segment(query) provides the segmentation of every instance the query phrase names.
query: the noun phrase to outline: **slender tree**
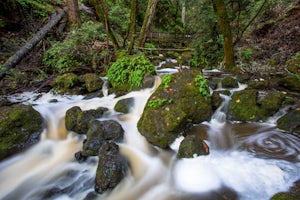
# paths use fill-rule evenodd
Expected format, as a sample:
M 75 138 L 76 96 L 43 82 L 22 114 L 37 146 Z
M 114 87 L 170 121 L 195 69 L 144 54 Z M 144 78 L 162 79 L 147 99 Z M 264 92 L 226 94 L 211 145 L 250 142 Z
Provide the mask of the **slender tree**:
M 147 35 L 148 31 L 149 33 L 150 26 L 153 20 L 156 8 L 156 7 L 158 0 L 148 0 L 148 3 L 146 12 L 143 23 L 140 33 L 139 37 L 139 41 L 138 46 L 140 47 L 144 47 L 146 41 Z
M 81 23 L 80 17 L 79 13 L 78 0 L 67 0 L 68 14 L 68 19 L 71 26 L 77 26 L 79 27 Z
M 223 49 L 224 47 L 225 66 L 225 70 L 231 72 L 237 72 L 237 68 L 235 64 L 234 55 L 234 48 L 232 34 L 227 12 L 226 7 L 226 6 L 223 0 L 212 0 L 215 12 L 217 16 L 219 27 L 223 36 L 224 44 Z
M 136 36 L 136 25 L 137 15 L 137 11 L 138 1 L 136 0 L 131 0 L 131 8 L 130 17 L 128 25 L 128 33 L 130 36 L 130 42 L 128 48 L 128 53 L 130 54 L 134 46 L 134 44 Z
M 103 1 L 105 0 L 93 0 L 93 4 L 95 8 L 96 12 L 97 15 L 100 20 L 104 25 L 106 30 L 106 34 L 113 44 L 115 50 L 119 49 L 119 45 L 115 36 L 114 32 L 112 31 L 108 17 L 108 9 L 106 3 Z

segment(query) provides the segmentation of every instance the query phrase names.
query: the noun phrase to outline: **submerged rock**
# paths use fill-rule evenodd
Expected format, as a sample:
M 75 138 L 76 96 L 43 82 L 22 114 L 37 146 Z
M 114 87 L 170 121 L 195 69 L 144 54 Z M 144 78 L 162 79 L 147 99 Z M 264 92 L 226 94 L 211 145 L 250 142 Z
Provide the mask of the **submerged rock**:
M 181 73 L 171 75 L 170 79 L 171 81 L 166 84 L 161 84 L 155 92 L 150 97 L 146 105 L 143 113 L 138 123 L 138 129 L 143 136 L 151 143 L 162 148 L 166 148 L 179 136 L 186 126 L 187 123 L 199 123 L 210 119 L 212 111 L 211 98 L 209 97 L 204 97 L 195 83 L 195 78 L 201 73 L 196 70 L 186 70 Z
M 1 107 L 0 110 L 0 160 L 4 159 L 27 148 L 31 146 L 39 141 L 39 137 L 44 127 L 43 119 L 39 112 L 35 111 L 32 106 L 20 104 L 17 104 L 10 107 Z
M 180 158 L 193 158 L 195 154 L 197 156 L 203 155 L 207 155 L 209 154 L 209 150 L 208 146 L 203 140 L 198 137 L 194 135 L 188 135 L 188 136 L 184 138 L 180 145 L 177 157 Z
M 95 191 L 99 193 L 102 193 L 106 191 L 109 191 L 115 188 L 124 177 L 126 176 L 128 168 L 128 163 L 126 159 L 120 154 L 118 145 L 110 141 L 105 141 L 102 146 L 98 157 L 99 157 L 98 165 L 96 174 L 95 185 Z
M 83 156 L 97 156 L 103 143 L 106 141 L 112 141 L 119 142 L 123 139 L 124 131 L 121 125 L 117 122 L 113 120 L 102 121 L 94 120 L 89 124 L 89 128 L 87 132 L 87 138 L 83 145 L 83 150 L 81 154 Z
M 82 134 L 86 134 L 88 130 L 89 127 L 88 126 L 91 120 L 96 119 L 101 117 L 106 110 L 107 112 L 107 108 L 100 107 L 96 109 L 86 110 L 87 111 L 82 111 L 80 107 L 76 106 L 75 106 L 67 110 L 65 118 L 65 125 L 67 130 L 77 132 L 75 133 Z

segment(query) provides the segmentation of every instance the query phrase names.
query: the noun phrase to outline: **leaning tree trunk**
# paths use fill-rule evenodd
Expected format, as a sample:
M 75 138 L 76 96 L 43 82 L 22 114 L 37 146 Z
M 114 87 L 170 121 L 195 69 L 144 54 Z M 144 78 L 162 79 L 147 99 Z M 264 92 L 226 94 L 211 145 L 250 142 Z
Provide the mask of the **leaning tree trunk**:
M 148 0 L 148 4 L 146 12 L 143 23 L 140 33 L 139 39 L 139 43 L 138 46 L 140 47 L 144 47 L 149 29 L 154 17 L 156 7 L 158 0 Z
M 234 59 L 234 49 L 232 35 L 230 24 L 228 18 L 226 7 L 226 6 L 223 0 L 212 0 L 213 4 L 218 20 L 219 27 L 222 33 L 224 41 L 224 47 L 223 45 L 224 50 L 225 64 L 225 70 L 229 72 L 236 72 L 237 70 Z
M 12 68 L 16 66 L 24 57 L 28 52 L 30 52 L 37 43 L 44 38 L 45 35 L 62 19 L 66 13 L 67 9 L 66 8 L 58 12 L 58 14 L 57 14 L 39 31 L 37 33 L 34 37 L 21 48 L 10 58 L 9 58 L 3 66 L 3 67 L 0 73 L 0 80 L 5 76 L 7 71 Z

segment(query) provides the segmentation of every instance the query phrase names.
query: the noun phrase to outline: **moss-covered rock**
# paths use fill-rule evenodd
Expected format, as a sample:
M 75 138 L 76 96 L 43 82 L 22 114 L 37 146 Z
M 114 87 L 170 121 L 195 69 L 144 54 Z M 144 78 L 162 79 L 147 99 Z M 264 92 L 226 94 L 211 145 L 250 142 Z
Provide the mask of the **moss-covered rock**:
M 124 113 L 128 113 L 130 110 L 130 109 L 134 102 L 134 98 L 125 98 L 127 99 L 122 99 L 117 102 L 114 107 L 114 110 L 118 112 Z
M 232 95 L 232 99 L 229 106 L 229 119 L 239 121 L 255 121 L 264 120 L 269 117 L 273 115 L 278 111 L 282 104 L 285 98 L 284 94 L 280 92 L 267 92 L 261 96 L 258 90 L 250 89 L 249 90 L 237 91 Z
M 107 109 L 107 108 L 100 107 L 96 109 L 94 109 L 83 111 L 77 106 L 75 106 L 67 110 L 65 118 L 65 125 L 67 129 L 67 130 L 77 132 L 75 133 L 82 134 L 86 134 L 88 130 L 88 126 L 89 124 L 93 119 L 100 118 Z
M 18 104 L 10 107 L 1 107 L 0 110 L 0 160 L 6 158 L 31 146 L 39 141 L 39 137 L 44 127 L 43 120 L 42 116 L 35 110 L 34 110 L 32 106 L 26 105 Z
M 111 190 L 117 186 L 122 179 L 126 176 L 128 168 L 128 163 L 126 159 L 120 154 L 118 145 L 112 142 L 104 142 L 104 143 L 101 148 L 98 158 L 99 158 L 95 181 L 95 191 L 101 194 L 102 193 Z
M 173 74 L 168 88 L 165 88 L 164 85 L 160 85 L 156 91 L 150 97 L 146 105 L 143 113 L 138 123 L 138 129 L 143 136 L 151 143 L 162 148 L 167 148 L 169 144 L 173 142 L 181 133 L 187 123 L 199 123 L 210 119 L 212 111 L 211 101 L 210 97 L 206 98 L 202 95 L 195 83 L 195 78 L 200 72 L 196 70 L 188 70 L 181 73 Z
M 89 74 L 85 74 L 84 77 L 85 86 L 88 92 L 94 92 L 102 89 L 103 83 L 103 81 L 97 74 L 93 73 L 87 73 Z
M 73 73 L 67 73 L 57 77 L 53 85 L 53 88 L 54 86 L 56 92 L 62 94 L 72 94 L 79 95 L 84 93 L 85 91 L 85 89 L 84 88 L 80 86 L 81 80 L 80 82 L 80 77 Z
M 277 120 L 277 126 L 278 128 L 286 131 L 290 133 L 295 133 L 299 135 L 300 135 L 300 108 L 295 108 L 297 109 L 293 110 L 290 111 L 286 114 Z
M 238 86 L 238 81 L 232 77 L 230 76 L 226 76 L 222 81 L 222 87 L 225 88 L 237 88 Z
M 235 92 L 232 96 L 232 99 L 229 106 L 229 117 L 231 120 L 242 121 L 257 121 L 261 119 L 262 118 L 262 114 L 256 100 L 257 100 L 258 96 L 258 90 L 256 90 L 250 89 L 252 90 L 247 90 L 239 91 Z
M 283 78 L 279 81 L 279 85 L 283 87 L 293 91 L 298 91 L 299 93 L 300 89 L 300 76 L 298 73 L 297 75 L 293 74 L 292 75 L 288 75 Z
M 208 155 L 209 153 L 209 149 L 206 143 L 198 137 L 194 135 L 188 135 L 188 136 L 184 138 L 184 139 L 180 144 L 180 145 L 177 157 L 180 158 L 190 158 L 194 157 L 194 155 L 198 156 L 203 155 Z
M 300 180 L 299 180 L 295 182 L 293 186 L 288 190 L 290 191 L 284 192 L 280 192 L 271 197 L 271 200 L 299 200 L 300 198 Z

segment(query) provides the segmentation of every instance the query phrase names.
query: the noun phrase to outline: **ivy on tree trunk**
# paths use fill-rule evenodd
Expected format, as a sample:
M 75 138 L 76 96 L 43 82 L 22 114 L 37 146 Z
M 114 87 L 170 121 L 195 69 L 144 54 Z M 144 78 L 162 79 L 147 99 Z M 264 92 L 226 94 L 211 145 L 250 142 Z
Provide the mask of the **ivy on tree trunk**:
M 225 70 L 229 72 L 237 72 L 237 68 L 235 64 L 234 55 L 234 48 L 232 34 L 227 12 L 226 7 L 226 6 L 223 0 L 212 0 L 215 12 L 217 16 L 218 20 L 219 27 L 223 36 L 224 44 L 223 49 L 224 47 L 225 66 Z

